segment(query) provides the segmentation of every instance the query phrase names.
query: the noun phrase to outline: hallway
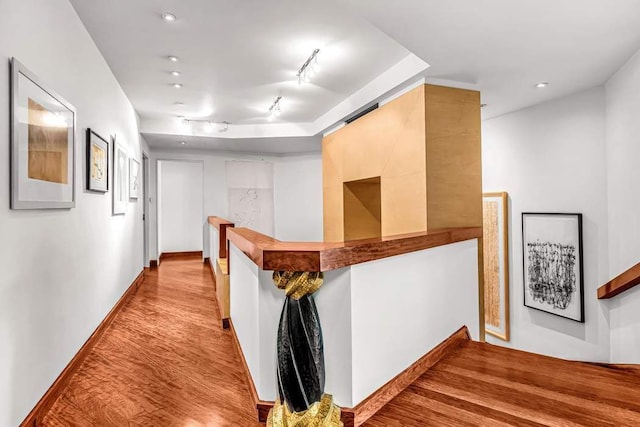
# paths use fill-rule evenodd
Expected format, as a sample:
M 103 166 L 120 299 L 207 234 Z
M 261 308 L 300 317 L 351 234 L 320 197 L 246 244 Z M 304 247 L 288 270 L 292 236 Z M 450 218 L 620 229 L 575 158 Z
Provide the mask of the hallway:
M 248 390 L 245 385 L 242 366 L 234 349 L 230 332 L 222 330 L 216 305 L 213 281 L 207 268 L 199 258 L 164 260 L 158 269 L 145 273 L 145 281 L 95 346 L 63 394 L 55 403 L 42 424 L 48 426 L 152 426 L 188 426 L 195 425 L 218 426 L 249 426 L 258 425 Z

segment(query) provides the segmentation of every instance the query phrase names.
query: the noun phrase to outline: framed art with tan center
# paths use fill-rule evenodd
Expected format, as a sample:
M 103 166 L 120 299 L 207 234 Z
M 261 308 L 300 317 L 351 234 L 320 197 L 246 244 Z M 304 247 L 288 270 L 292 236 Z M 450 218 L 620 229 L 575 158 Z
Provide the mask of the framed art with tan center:
M 11 198 L 10 203 L 11 209 L 61 209 L 75 207 L 75 143 L 76 109 L 55 92 L 46 86 L 32 73 L 16 59 L 12 57 L 11 64 Z
M 510 341 L 509 273 L 508 200 L 508 194 L 505 192 L 483 193 L 483 241 L 485 324 L 486 333 L 505 341 Z
M 91 191 L 104 193 L 108 191 L 109 187 L 108 183 L 109 179 L 109 142 L 103 138 L 91 129 L 87 129 L 86 138 L 87 136 L 87 190 Z

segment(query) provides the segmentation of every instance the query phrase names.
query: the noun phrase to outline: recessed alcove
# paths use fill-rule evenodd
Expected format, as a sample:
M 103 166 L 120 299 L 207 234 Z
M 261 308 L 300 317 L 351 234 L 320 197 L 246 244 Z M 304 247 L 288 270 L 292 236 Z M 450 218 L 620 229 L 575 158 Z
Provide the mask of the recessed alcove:
M 381 237 L 382 233 L 381 208 L 381 181 L 379 176 L 370 178 L 351 181 L 343 183 L 344 228 L 344 241 Z

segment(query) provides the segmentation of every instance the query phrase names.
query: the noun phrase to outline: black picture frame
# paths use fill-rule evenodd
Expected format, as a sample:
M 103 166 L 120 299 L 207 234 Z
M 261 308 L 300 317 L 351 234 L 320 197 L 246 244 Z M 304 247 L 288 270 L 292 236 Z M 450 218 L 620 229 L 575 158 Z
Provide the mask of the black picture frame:
M 109 169 L 110 159 L 110 144 L 107 140 L 91 129 L 89 127 L 86 132 L 86 187 L 88 191 L 100 193 L 107 193 L 109 190 L 109 181 L 110 173 Z M 99 147 L 104 150 L 105 160 L 104 164 L 105 170 L 105 174 L 104 179 L 101 179 L 102 185 L 92 177 L 92 166 L 94 162 L 94 150 L 92 150 L 94 145 Z
M 523 306 L 581 323 L 585 323 L 584 290 L 584 277 L 582 213 L 574 213 L 522 212 Z

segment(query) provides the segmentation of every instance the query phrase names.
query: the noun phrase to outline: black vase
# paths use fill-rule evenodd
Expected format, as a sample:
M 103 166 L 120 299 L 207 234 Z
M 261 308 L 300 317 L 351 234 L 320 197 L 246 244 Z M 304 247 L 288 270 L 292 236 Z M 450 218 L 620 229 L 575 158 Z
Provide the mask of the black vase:
M 314 403 L 320 401 L 324 392 L 325 378 L 322 331 L 314 299 L 311 295 L 307 295 L 297 300 L 291 297 L 286 297 L 280 319 L 277 341 L 278 368 L 277 370 L 278 388 L 281 402 L 285 402 L 291 411 L 299 412 L 307 410 Z

